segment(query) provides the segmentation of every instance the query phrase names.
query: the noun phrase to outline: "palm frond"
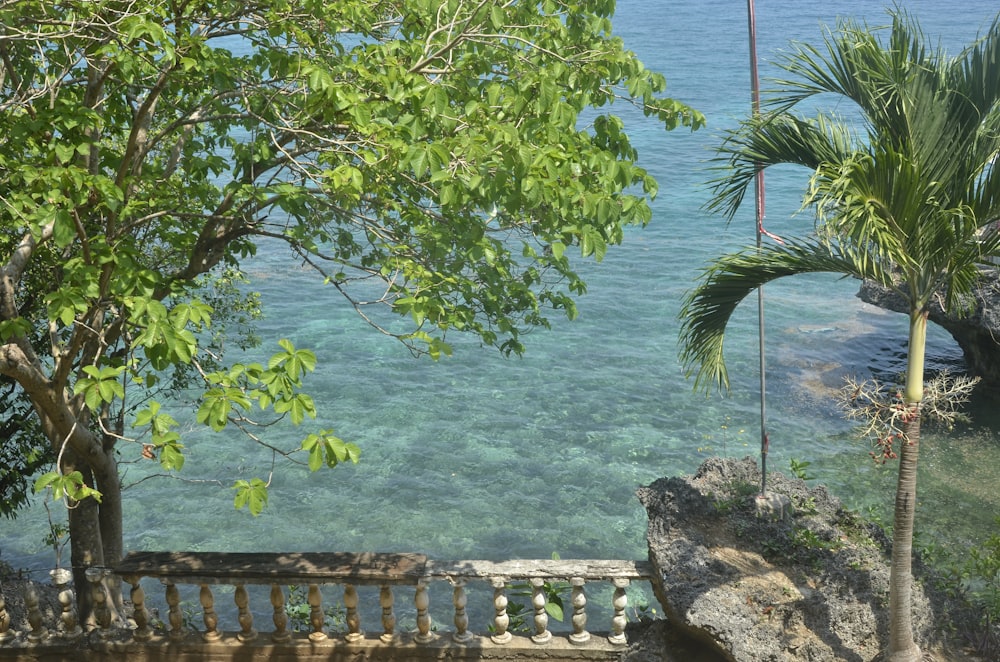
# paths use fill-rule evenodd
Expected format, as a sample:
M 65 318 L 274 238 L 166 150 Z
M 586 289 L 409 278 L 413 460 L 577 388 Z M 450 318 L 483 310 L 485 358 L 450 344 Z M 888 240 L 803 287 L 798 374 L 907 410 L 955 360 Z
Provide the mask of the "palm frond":
M 906 178 L 908 174 L 896 155 L 889 153 L 881 154 L 876 157 L 864 151 L 859 151 L 837 161 L 824 163 L 811 180 L 807 202 L 817 207 L 817 215 L 827 235 L 851 239 L 853 243 L 879 254 L 882 260 L 905 262 L 907 258 L 904 245 L 906 234 L 900 226 L 907 210 L 899 207 L 908 202 L 908 198 L 896 199 L 896 178 Z
M 963 197 L 974 210 L 981 226 L 1000 218 L 1000 168 L 996 167 L 995 159 L 1000 158 L 1000 147 L 997 151 L 988 156 L 980 173 L 966 182 L 966 191 Z
M 873 256 L 847 243 L 812 241 L 805 241 L 781 246 L 768 245 L 760 250 L 750 249 L 720 257 L 706 269 L 699 285 L 688 294 L 681 311 L 680 356 L 687 377 L 695 375 L 695 388 L 707 390 L 714 386 L 728 391 L 729 381 L 723 353 L 725 331 L 732 314 L 741 302 L 759 287 L 777 279 L 798 274 L 824 272 L 854 276 L 891 286 L 891 276 Z
M 831 93 L 850 99 L 863 99 L 867 96 L 866 87 L 867 76 L 857 76 L 858 60 L 861 52 L 876 49 L 878 45 L 872 30 L 862 30 L 855 22 L 840 22 L 836 32 L 828 29 L 824 35 L 824 50 L 808 44 L 796 43 L 790 53 L 778 61 L 778 65 L 791 77 L 774 80 L 775 89 L 768 94 L 767 107 L 778 112 L 786 112 L 806 99 L 819 94 Z M 850 47 L 844 47 L 845 40 L 852 41 Z
M 785 91 L 770 98 L 767 114 L 747 120 L 729 134 L 719 150 L 719 178 L 713 181 L 713 196 L 705 207 L 733 218 L 756 174 L 776 164 L 796 164 L 813 171 L 803 204 L 817 209 L 819 238 L 724 256 L 705 270 L 702 281 L 688 297 L 682 310 L 681 357 L 688 375 L 694 375 L 696 388 L 729 387 L 723 355 L 724 330 L 736 306 L 757 287 L 781 277 L 808 272 L 831 272 L 875 280 L 897 291 L 917 311 L 939 295 L 945 308 L 966 306 L 984 265 L 1000 255 L 1000 125 L 1000 17 L 984 38 L 951 60 L 940 48 L 930 48 L 916 21 L 897 6 L 886 44 L 867 26 L 848 20 L 826 35 L 821 47 L 800 45 L 780 64 L 791 78 L 779 82 Z M 862 112 L 864 127 L 851 127 L 844 120 L 821 112 L 815 119 L 803 119 L 792 112 L 801 101 L 828 92 L 852 101 Z
M 1000 101 L 1000 80 L 997 76 L 997 65 L 1000 60 L 1000 15 L 992 23 L 985 35 L 969 46 L 956 58 L 949 71 L 949 86 L 954 89 L 965 91 L 967 102 L 983 114 L 994 108 Z
M 883 45 L 879 37 L 889 26 L 870 26 L 852 19 L 841 19 L 835 31 L 829 30 L 824 34 L 824 50 L 813 46 L 798 44 L 793 52 L 779 62 L 779 67 L 792 76 L 776 81 L 779 91 L 770 95 L 768 107 L 778 111 L 787 110 L 808 98 L 820 94 L 831 93 L 853 101 L 876 134 L 888 127 L 899 127 L 905 120 L 905 99 L 902 93 L 914 64 L 935 60 L 941 53 L 928 54 L 924 45 L 926 39 L 915 20 L 902 10 L 890 14 L 892 20 L 888 45 Z
M 839 161 L 855 151 L 856 138 L 847 127 L 822 116 L 812 121 L 782 113 L 751 118 L 729 133 L 718 151 L 720 165 L 715 169 L 722 174 L 710 182 L 713 194 L 706 206 L 707 210 L 720 213 L 732 220 L 756 174 L 774 165 L 798 165 L 815 171 L 822 163 Z

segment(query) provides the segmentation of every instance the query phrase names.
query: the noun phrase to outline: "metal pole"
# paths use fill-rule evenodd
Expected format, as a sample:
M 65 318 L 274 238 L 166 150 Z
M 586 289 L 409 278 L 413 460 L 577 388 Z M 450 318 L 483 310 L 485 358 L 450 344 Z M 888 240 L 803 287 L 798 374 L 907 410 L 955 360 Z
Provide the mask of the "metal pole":
M 758 290 L 758 321 L 760 393 L 761 479 L 761 496 L 766 493 L 767 460 L 769 441 L 766 425 L 766 371 L 764 333 L 764 293 L 762 285 Z M 756 36 L 756 24 L 754 0 L 748 0 L 748 15 L 752 108 L 753 116 L 760 116 L 760 85 L 757 61 Z M 758 252 L 762 245 L 764 210 L 764 174 L 762 170 L 758 170 L 755 177 L 756 245 Z

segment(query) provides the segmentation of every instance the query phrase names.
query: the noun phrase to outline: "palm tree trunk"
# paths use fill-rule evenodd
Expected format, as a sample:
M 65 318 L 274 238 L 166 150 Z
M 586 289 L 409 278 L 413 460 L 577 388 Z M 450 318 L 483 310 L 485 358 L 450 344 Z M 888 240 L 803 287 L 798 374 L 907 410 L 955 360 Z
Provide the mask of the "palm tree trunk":
M 901 443 L 897 488 L 895 500 L 893 538 L 890 578 L 890 634 L 888 662 L 920 662 L 921 652 L 914 640 L 912 621 L 912 546 L 915 512 L 920 433 L 920 405 L 923 394 L 924 352 L 925 351 L 927 315 L 920 310 L 911 313 L 907 372 L 904 400 L 908 409 L 903 428 L 904 438 Z
M 912 548 L 917 480 L 917 464 L 919 448 L 920 423 L 918 406 L 913 406 L 913 418 L 905 424 L 904 431 L 905 436 L 900 453 L 898 482 L 895 502 L 893 540 L 890 577 L 890 635 L 889 662 L 909 662 L 919 660 L 921 653 L 914 641 L 912 622 Z

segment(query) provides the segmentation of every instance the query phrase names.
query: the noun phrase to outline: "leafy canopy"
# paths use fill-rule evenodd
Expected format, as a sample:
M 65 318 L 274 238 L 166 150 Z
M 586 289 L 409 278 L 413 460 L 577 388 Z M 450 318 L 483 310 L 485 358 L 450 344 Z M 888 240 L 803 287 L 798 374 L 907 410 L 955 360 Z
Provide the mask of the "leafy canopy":
M 281 243 L 376 327 L 433 358 L 449 352 L 448 331 L 467 331 L 507 353 L 521 353 L 524 329 L 547 325 L 550 311 L 575 316 L 574 298 L 585 291 L 568 249 L 599 259 L 623 237 L 624 226 L 649 222 L 656 183 L 640 165 L 621 118 L 609 112 L 613 103 L 635 106 L 667 128 L 700 126 L 702 115 L 664 96 L 664 76 L 647 70 L 611 31 L 614 0 L 515 2 L 496 0 L 203 0 L 0 1 L 0 224 L 4 238 L 0 260 L 0 374 L 16 383 L 36 410 L 44 433 L 63 463 L 88 468 L 39 481 L 78 498 L 112 480 L 115 448 L 127 443 L 171 471 L 182 469 L 184 448 L 175 419 L 153 395 L 178 370 L 202 381 L 196 420 L 215 431 L 235 423 L 255 438 L 246 422 L 266 410 L 297 424 L 316 416 L 317 404 L 301 389 L 316 357 L 286 340 L 268 364 L 227 365 L 206 346 L 218 314 L 199 290 L 204 274 L 237 273 L 263 240 Z M 327 430 L 308 434 L 299 449 L 311 469 L 357 459 L 359 451 Z M 266 480 L 237 482 L 236 504 L 258 513 L 266 500 Z M 400 331 L 399 315 L 413 323 Z

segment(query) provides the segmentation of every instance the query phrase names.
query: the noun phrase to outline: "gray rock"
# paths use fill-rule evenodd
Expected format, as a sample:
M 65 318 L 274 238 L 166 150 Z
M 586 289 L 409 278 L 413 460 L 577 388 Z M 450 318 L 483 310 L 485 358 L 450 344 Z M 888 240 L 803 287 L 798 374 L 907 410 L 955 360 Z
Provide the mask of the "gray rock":
M 753 459 L 726 460 L 715 458 L 707 460 L 693 477 L 663 478 L 637 492 L 647 511 L 649 554 L 655 569 L 654 589 L 669 621 L 689 635 L 711 643 L 731 661 L 834 661 L 867 662 L 877 658 L 888 635 L 888 541 L 881 529 L 864 522 L 847 510 L 822 486 L 811 489 L 804 481 L 769 472 L 769 491 L 789 498 L 793 512 L 783 518 L 759 517 L 756 504 L 761 475 Z M 945 635 L 934 626 L 947 621 L 916 582 L 913 609 L 919 642 L 927 651 L 946 648 Z
M 945 313 L 938 298 L 931 302 L 929 319 L 949 332 L 962 350 L 967 368 L 971 374 L 981 377 L 984 383 L 993 387 L 1000 387 L 1000 278 L 997 269 L 984 272 L 984 276 L 974 289 L 965 311 L 955 310 Z M 869 281 L 864 281 L 857 296 L 867 303 L 892 311 L 904 313 L 908 312 L 902 298 L 893 291 Z

